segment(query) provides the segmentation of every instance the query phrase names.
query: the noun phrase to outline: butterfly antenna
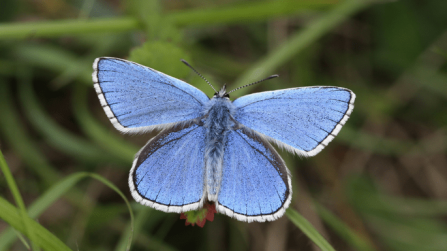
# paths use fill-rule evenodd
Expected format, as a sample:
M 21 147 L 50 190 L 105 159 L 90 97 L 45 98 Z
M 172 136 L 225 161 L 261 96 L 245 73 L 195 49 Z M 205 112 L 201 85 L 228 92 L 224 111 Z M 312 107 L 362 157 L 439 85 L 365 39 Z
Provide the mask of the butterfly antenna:
M 186 61 L 183 59 L 181 59 L 182 62 L 189 67 L 198 75 L 209 84 L 216 93 L 217 93 L 216 89 L 212 86 L 208 80 L 204 77 L 196 70 Z
M 257 84 L 270 79 L 275 78 L 280 76 L 276 74 L 274 75 L 272 75 L 264 79 L 257 81 L 253 83 L 242 86 L 232 90 L 233 91 L 228 92 L 228 94 L 229 94 L 237 90 L 253 85 Z

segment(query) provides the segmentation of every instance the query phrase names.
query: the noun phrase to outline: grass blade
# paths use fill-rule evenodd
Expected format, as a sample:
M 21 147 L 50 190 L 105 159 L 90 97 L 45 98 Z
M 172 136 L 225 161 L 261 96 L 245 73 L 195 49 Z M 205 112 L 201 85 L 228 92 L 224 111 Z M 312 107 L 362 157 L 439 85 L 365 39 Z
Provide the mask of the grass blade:
M 12 95 L 9 89 L 9 85 L 5 83 L 0 78 L 0 118 L 0 132 L 2 135 L 4 140 L 11 146 L 14 151 L 20 155 L 22 159 L 29 167 L 32 172 L 37 174 L 42 181 L 48 186 L 50 185 L 59 178 L 59 174 L 55 170 L 40 153 L 37 149 L 39 149 L 28 137 L 23 126 L 18 118 L 18 114 L 12 103 Z
M 335 250 L 318 232 L 307 220 L 296 211 L 290 208 L 289 207 L 286 211 L 286 213 L 287 217 L 311 240 L 319 247 L 320 247 L 322 251 L 335 251 Z
M 295 14 L 309 10 L 313 10 L 333 6 L 338 1 L 334 0 L 305 0 L 297 1 L 286 0 L 284 1 L 267 1 L 249 2 L 231 5 L 227 7 L 223 6 L 217 6 L 213 8 L 207 8 L 184 11 L 174 12 L 168 14 L 167 17 L 173 23 L 178 26 L 201 25 L 243 23 L 264 20 L 271 18 L 280 17 Z
M 25 228 L 23 224 L 22 220 L 24 220 L 31 230 L 32 229 L 35 234 L 35 243 L 42 248 L 47 251 L 73 251 L 69 248 L 49 231 L 38 223 L 28 217 L 24 218 L 18 213 L 16 208 L 6 200 L 0 196 L 0 218 L 19 231 L 27 235 Z
M 138 151 L 138 148 L 132 145 L 125 141 L 118 138 L 114 135 L 107 132 L 90 114 L 88 110 L 87 103 L 87 87 L 80 85 L 75 85 L 73 93 L 73 104 L 74 114 L 83 131 L 95 141 L 102 147 L 118 158 L 120 158 L 122 161 L 130 164 L 133 160 L 134 156 Z
M 319 214 L 326 224 L 327 224 L 342 238 L 349 244 L 357 250 L 362 251 L 372 251 L 376 250 L 370 242 L 358 234 L 349 227 L 342 221 L 339 219 L 327 209 L 320 205 L 315 203 L 316 208 Z
M 267 76 L 272 73 L 276 68 L 285 63 L 297 54 L 302 51 L 321 37 L 345 20 L 351 15 L 370 5 L 370 1 L 360 0 L 347 0 L 342 2 L 320 18 L 313 22 L 305 28 L 294 35 L 287 41 L 258 62 L 255 64 L 238 79 L 234 85 L 235 86 L 242 86 L 256 81 L 263 77 Z M 251 86 L 240 90 L 237 95 L 242 95 L 247 93 L 255 86 Z
M 31 241 L 32 249 L 35 250 L 39 250 L 39 247 L 36 241 L 35 233 L 33 228 L 31 228 L 28 222 L 29 217 L 27 213 L 26 208 L 16 183 L 11 173 L 7 164 L 1 151 L 0 152 L 0 168 L 2 171 L 16 203 L 19 208 L 19 212 L 22 222 L 24 230 L 23 232 L 28 236 Z
M 172 24 L 180 26 L 195 25 L 211 25 L 219 23 L 244 23 L 248 21 L 255 21 L 282 16 L 294 14 L 310 9 L 315 9 L 322 8 L 333 5 L 337 1 L 333 0 L 308 0 L 294 1 L 288 0 L 277 2 L 273 1 L 251 2 L 247 4 L 242 4 L 227 6 L 220 6 L 208 9 L 200 9 L 169 13 L 165 14 L 167 20 L 169 20 Z M 31 37 L 54 37 L 70 35 L 73 36 L 83 34 L 103 32 L 118 32 L 129 31 L 144 28 L 136 17 L 119 17 L 117 18 L 105 18 L 89 20 L 62 20 L 43 22 L 16 23 L 0 25 L 0 39 L 25 39 Z
M 109 181 L 99 175 L 95 174 L 81 172 L 72 174 L 65 178 L 49 189 L 38 199 L 29 207 L 29 216 L 32 218 L 37 218 L 50 206 L 58 199 L 64 195 L 68 190 L 72 188 L 80 181 L 88 177 L 96 179 L 111 188 L 119 194 L 124 200 L 128 208 L 131 217 L 131 221 L 129 225 L 130 230 L 128 234 L 126 235 L 128 240 L 126 247 L 128 251 L 131 243 L 130 241 L 132 238 L 132 230 L 134 225 L 133 214 L 129 203 L 125 197 L 119 189 Z M 0 250 L 5 250 L 12 244 L 16 237 L 17 237 L 12 229 L 9 229 L 4 231 L 0 237 Z M 9 225 L 13 226 L 12 224 Z
M 91 85 L 92 81 L 91 77 L 92 67 L 91 59 L 83 59 L 73 53 L 67 51 L 53 45 L 22 44 L 22 45 L 16 47 L 14 51 L 14 55 L 29 65 L 48 69 L 62 73 L 69 72 L 69 74 L 74 79 L 76 79 L 86 84 Z
M 80 138 L 72 134 L 56 124 L 45 111 L 35 96 L 32 86 L 29 71 L 25 70 L 20 72 L 19 77 L 23 79 L 19 85 L 19 93 L 20 101 L 29 120 L 40 133 L 44 135 L 50 145 L 63 152 L 78 159 L 93 162 L 111 162 L 111 156 L 109 155 L 103 150 Z
M 101 182 L 106 185 L 117 193 L 122 197 L 126 204 L 128 208 L 130 215 L 131 219 L 131 223 L 130 230 L 128 233 L 128 242 L 127 246 L 125 250 L 129 251 L 130 249 L 133 236 L 134 222 L 134 217 L 133 212 L 131 208 L 130 204 L 127 199 L 125 195 L 112 183 L 103 177 L 96 174 L 89 174 L 89 176 L 100 181 Z
M 50 206 L 58 199 L 63 195 L 78 182 L 86 176 L 84 173 L 76 173 L 71 175 L 70 175 L 59 182 L 46 191 L 46 192 L 32 203 L 29 207 L 28 211 L 29 217 L 34 219 L 38 217 Z M 15 241 L 17 236 L 11 228 L 3 231 L 0 237 L 0 251 L 7 250 L 11 244 Z
M 47 22 L 40 22 L 18 23 L 0 25 L 0 39 L 9 39 L 13 38 L 18 39 L 25 39 L 29 37 L 54 37 L 66 35 L 77 35 L 89 33 L 106 32 L 119 32 L 133 30 L 141 28 L 140 24 L 136 18 L 128 17 L 122 17 L 118 18 L 107 18 L 92 20 L 81 20 L 77 19 L 73 20 L 62 20 Z

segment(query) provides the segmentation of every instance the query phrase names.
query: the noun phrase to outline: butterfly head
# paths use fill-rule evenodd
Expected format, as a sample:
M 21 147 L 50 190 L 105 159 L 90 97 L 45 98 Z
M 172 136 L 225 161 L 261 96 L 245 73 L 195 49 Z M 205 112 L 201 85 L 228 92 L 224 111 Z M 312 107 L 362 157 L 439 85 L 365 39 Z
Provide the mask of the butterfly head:
M 240 89 L 245 87 L 257 84 L 266 80 L 278 77 L 280 76 L 276 74 L 250 84 L 245 85 L 232 90 L 228 92 L 226 90 L 226 85 L 223 86 L 221 90 L 217 92 L 217 91 L 211 84 L 208 80 L 207 80 L 197 71 L 188 63 L 185 60 L 181 59 L 182 62 L 189 67 L 203 79 L 210 85 L 215 92 L 213 98 L 224 98 L 229 99 L 229 93 Z
M 229 98 L 229 94 L 226 91 L 226 85 L 224 85 L 218 93 L 217 91 L 214 95 L 214 98 Z

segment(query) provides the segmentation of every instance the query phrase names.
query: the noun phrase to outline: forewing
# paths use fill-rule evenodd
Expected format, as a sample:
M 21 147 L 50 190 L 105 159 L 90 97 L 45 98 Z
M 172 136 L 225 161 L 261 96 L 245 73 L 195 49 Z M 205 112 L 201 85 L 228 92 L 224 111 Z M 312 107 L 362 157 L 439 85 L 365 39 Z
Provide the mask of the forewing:
M 349 117 L 354 107 L 355 94 L 351 91 L 347 89 L 338 87 L 319 87 L 304 87 L 257 93 L 241 97 L 233 102 L 237 109 L 235 119 L 242 124 L 264 135 L 267 139 L 276 143 L 287 150 L 305 156 L 313 156 L 320 152 L 338 133 Z
M 204 128 L 193 123 L 186 123 L 188 124 L 179 125 L 163 131 L 144 146 L 136 156 L 130 173 L 129 184 L 132 195 L 136 201 L 144 205 L 166 212 L 183 212 L 200 208 L 203 205 L 204 167 L 205 132 Z
M 256 133 L 246 128 L 243 128 L 238 130 L 229 132 L 225 148 L 221 185 L 216 206 L 218 211 L 236 219 L 249 222 L 255 221 L 262 222 L 275 220 L 283 215 L 291 200 L 291 178 L 287 168 L 284 162 L 272 146 Z
M 209 99 L 203 92 L 192 86 L 180 80 L 152 69 L 123 59 L 102 57 L 96 59 L 93 65 L 94 70 L 93 75 L 94 86 L 103 107 L 107 115 L 115 127 L 122 132 L 142 132 L 158 128 L 162 128 L 174 123 L 190 120 L 201 116 L 202 107 Z

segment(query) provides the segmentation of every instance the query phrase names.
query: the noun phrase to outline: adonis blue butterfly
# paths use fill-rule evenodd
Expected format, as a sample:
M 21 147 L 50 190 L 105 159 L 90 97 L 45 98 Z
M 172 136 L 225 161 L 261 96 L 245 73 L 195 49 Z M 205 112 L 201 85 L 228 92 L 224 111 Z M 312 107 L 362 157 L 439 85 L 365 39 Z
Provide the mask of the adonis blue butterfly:
M 205 202 L 214 202 L 217 211 L 242 221 L 272 221 L 282 216 L 291 201 L 292 190 L 290 173 L 284 162 L 268 141 L 301 156 L 313 156 L 320 152 L 338 133 L 349 117 L 354 107 L 355 94 L 346 88 L 323 86 L 303 87 L 257 93 L 241 97 L 232 102 L 225 86 L 210 99 L 201 91 L 185 82 L 152 69 L 123 59 L 102 57 L 94 61 L 93 82 L 102 107 L 115 128 L 124 133 L 140 133 L 163 129 L 158 135 L 150 140 L 135 156 L 129 178 L 129 184 L 133 198 L 141 204 L 163 211 L 179 213 L 202 208 Z

